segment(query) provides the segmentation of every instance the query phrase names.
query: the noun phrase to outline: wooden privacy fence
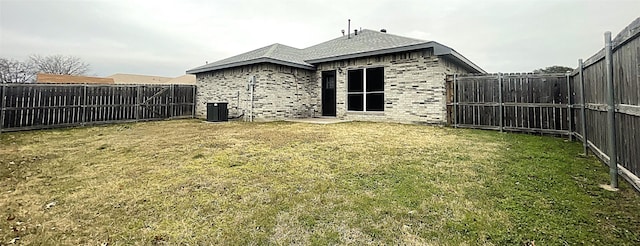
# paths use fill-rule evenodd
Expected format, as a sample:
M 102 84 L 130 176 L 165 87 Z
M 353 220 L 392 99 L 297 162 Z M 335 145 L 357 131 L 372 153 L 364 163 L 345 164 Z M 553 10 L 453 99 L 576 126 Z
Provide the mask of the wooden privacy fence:
M 503 74 L 448 76 L 447 81 L 447 103 L 448 123 L 456 127 L 460 127 L 558 134 L 568 135 L 570 139 L 576 137 L 583 142 L 585 155 L 589 149 L 600 159 L 612 168 L 612 186 L 617 186 L 617 173 L 619 173 L 640 192 L 640 112 L 640 17 L 624 30 L 606 47 L 584 62 L 580 60 L 578 68 L 569 74 Z M 609 93 L 608 81 L 612 83 L 613 93 Z M 609 156 L 614 156 L 615 162 L 610 162 Z
M 191 85 L 64 85 L 38 84 L 0 84 L 0 132 L 38 129 L 84 125 L 156 120 L 174 118 L 193 118 L 195 111 L 195 86 Z
M 572 72 L 570 76 L 573 100 L 576 104 L 573 109 L 576 123 L 574 135 L 583 142 L 585 154 L 588 148 L 605 163 L 616 164 L 620 174 L 640 191 L 640 128 L 640 17 L 615 37 L 611 45 L 609 62 L 607 62 L 606 47 L 588 59 L 584 63 L 580 59 L 578 68 Z M 612 107 L 614 118 L 613 126 L 608 121 L 608 92 L 607 79 L 609 75 L 612 81 L 613 89 Z M 615 156 L 615 162 L 610 163 L 609 155 Z
M 460 77 L 452 75 L 447 83 L 449 114 L 448 120 L 451 125 L 458 127 L 515 131 L 548 133 L 569 135 L 571 128 L 571 124 L 569 116 L 568 83 L 568 77 L 564 74 L 491 74 L 487 75 L 476 75 Z

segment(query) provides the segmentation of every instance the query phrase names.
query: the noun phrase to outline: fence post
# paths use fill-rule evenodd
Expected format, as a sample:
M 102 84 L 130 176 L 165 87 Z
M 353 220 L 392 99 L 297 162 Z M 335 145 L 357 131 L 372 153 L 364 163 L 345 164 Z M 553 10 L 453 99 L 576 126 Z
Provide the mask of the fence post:
M 458 105 L 457 102 L 457 86 L 456 82 L 457 80 L 457 74 L 454 74 L 454 77 L 452 85 L 453 89 L 453 120 L 454 128 L 457 128 L 457 109 Z
M 568 114 L 567 112 L 568 117 L 568 121 L 569 141 L 573 141 L 573 107 L 571 99 L 572 95 L 571 85 L 570 80 L 570 74 L 568 71 L 566 75 L 567 87 L 567 96 Z
M 498 73 L 499 95 L 499 118 L 500 122 L 499 126 L 500 132 L 503 132 L 504 124 L 504 112 L 503 95 L 502 74 L 500 73 Z
M 168 112 L 167 117 L 168 115 L 168 119 L 172 119 L 173 118 L 174 102 L 175 92 L 175 88 L 174 90 L 175 85 L 171 84 L 173 85 L 170 85 L 170 96 L 168 101 L 169 103 Z
M 7 84 L 3 83 L 1 84 L 0 85 L 0 89 L 2 89 L 2 93 L 0 95 L 0 132 L 1 134 L 4 125 L 5 117 L 5 99 L 6 91 L 8 87 Z
M 579 58 L 579 77 L 581 88 L 580 87 L 581 93 L 581 105 L 582 103 L 581 112 L 581 125 L 583 132 L 582 136 L 583 138 L 583 144 L 584 156 L 588 155 L 588 137 L 586 123 L 586 101 L 585 88 L 583 70 L 584 72 L 584 67 L 583 60 Z
M 607 109 L 608 138 L 609 152 L 609 163 L 611 183 L 612 188 L 618 188 L 618 173 L 617 162 L 616 141 L 615 108 L 613 74 L 612 47 L 611 36 L 611 32 L 605 32 L 605 50 L 606 72 L 606 78 L 608 94 L 607 100 L 608 104 Z
M 136 111 L 136 119 L 135 117 L 136 122 L 140 121 L 141 109 L 141 87 L 138 83 L 135 88 L 136 88 L 136 107 L 135 105 Z
M 82 111 L 82 126 L 85 126 L 87 121 L 86 118 L 88 117 L 86 116 L 88 96 L 87 95 L 88 85 L 85 83 L 83 87 L 83 100 L 81 105 Z
M 197 98 L 197 94 L 196 88 L 198 87 L 194 85 L 194 86 L 191 87 L 193 88 L 192 91 L 193 100 L 192 114 L 192 118 L 196 118 L 196 114 Z

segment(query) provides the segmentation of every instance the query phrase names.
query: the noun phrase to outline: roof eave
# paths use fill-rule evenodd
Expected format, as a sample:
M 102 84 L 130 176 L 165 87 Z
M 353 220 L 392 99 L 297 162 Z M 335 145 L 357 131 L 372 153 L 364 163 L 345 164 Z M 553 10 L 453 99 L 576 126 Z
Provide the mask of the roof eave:
M 376 50 L 363 52 L 344 55 L 315 59 L 305 60 L 308 63 L 312 64 L 316 64 L 320 63 L 340 60 L 358 58 L 386 54 L 393 53 L 402 52 L 414 50 L 424 49 L 433 47 L 432 42 L 428 42 L 424 43 L 393 48 Z
M 310 65 L 312 64 L 307 65 L 289 62 L 275 59 L 271 58 L 262 57 L 260 58 L 244 61 L 214 66 L 199 68 L 192 69 L 185 72 L 188 74 L 196 74 L 206 72 L 214 71 L 223 69 L 255 64 L 264 63 L 271 63 L 275 64 L 282 65 L 304 69 L 310 70 L 314 70 L 316 66 Z
M 467 67 L 467 69 L 471 69 L 476 71 L 477 73 L 486 74 L 487 74 L 487 72 L 469 60 L 465 57 L 454 50 L 452 49 L 449 55 L 456 59 L 459 63 Z
M 474 70 L 478 73 L 487 74 L 484 70 L 463 56 L 454 50 L 446 46 L 434 41 L 430 41 L 424 43 L 393 48 L 377 50 L 345 55 L 316 59 L 306 60 L 306 62 L 311 64 L 315 64 L 340 60 L 358 58 L 379 55 L 423 49 L 434 48 L 434 55 L 439 56 L 449 56 L 457 62 L 461 64 L 470 70 Z

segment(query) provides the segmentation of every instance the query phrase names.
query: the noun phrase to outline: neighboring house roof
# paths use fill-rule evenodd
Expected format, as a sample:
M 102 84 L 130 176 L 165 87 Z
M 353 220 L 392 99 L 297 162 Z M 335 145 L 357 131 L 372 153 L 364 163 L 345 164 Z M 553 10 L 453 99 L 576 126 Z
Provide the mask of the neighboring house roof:
M 116 84 L 182 84 L 195 85 L 196 81 L 195 75 L 188 74 L 184 75 L 174 78 L 169 77 L 153 76 L 144 75 L 128 74 L 115 74 L 107 77 L 112 78 Z
M 371 30 L 364 29 L 356 35 L 351 33 L 350 38 L 344 36 L 303 49 L 299 49 L 279 44 L 275 44 L 195 68 L 186 72 L 191 74 L 265 62 L 273 63 L 308 69 L 314 69 L 313 65 L 324 62 L 384 54 L 429 48 L 433 48 L 435 55 L 446 57 L 468 69 L 480 73 L 487 73 L 476 65 L 454 50 L 448 47 L 433 41 L 427 41 L 399 36 Z
M 196 77 L 195 75 L 187 74 L 185 75 L 184 75 L 177 77 L 165 82 L 167 84 L 178 84 L 195 85 L 196 83 Z
M 173 78 L 167 77 L 153 76 L 143 75 L 129 74 L 125 74 L 117 73 L 119 74 L 114 74 L 110 76 L 107 76 L 107 78 L 112 78 L 116 84 L 163 84 Z
M 36 83 L 41 83 L 64 84 L 114 84 L 114 80 L 111 78 L 104 78 L 96 77 L 80 76 L 64 75 L 52 74 L 48 74 L 38 73 L 37 76 Z

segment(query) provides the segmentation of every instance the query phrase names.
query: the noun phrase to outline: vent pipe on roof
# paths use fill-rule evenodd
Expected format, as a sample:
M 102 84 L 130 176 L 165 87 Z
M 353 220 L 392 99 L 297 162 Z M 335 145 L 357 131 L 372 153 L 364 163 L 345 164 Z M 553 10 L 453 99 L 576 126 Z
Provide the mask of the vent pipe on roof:
M 348 39 L 350 39 L 350 19 L 348 19 L 348 26 L 347 31 L 349 32 L 348 35 Z
M 381 29 L 380 32 L 385 33 L 387 33 L 387 30 L 385 29 Z
M 354 31 L 354 35 L 358 36 L 356 35 L 358 35 L 358 31 L 356 28 Z

